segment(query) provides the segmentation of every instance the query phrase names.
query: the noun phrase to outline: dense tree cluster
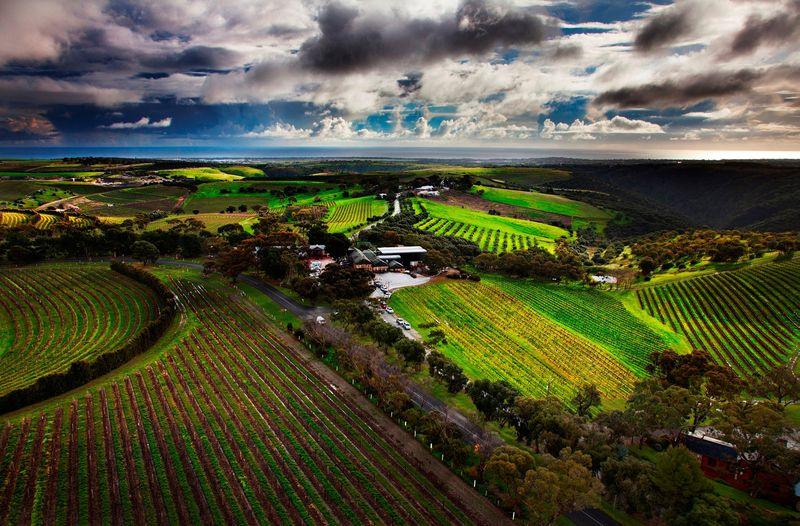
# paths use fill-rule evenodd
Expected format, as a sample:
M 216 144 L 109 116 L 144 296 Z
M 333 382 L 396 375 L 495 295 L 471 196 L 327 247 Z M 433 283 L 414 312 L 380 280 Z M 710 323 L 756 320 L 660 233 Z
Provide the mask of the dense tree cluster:
M 544 280 L 575 280 L 582 279 L 585 273 L 578 259 L 572 253 L 565 243 L 560 243 L 556 254 L 552 254 L 541 247 L 534 247 L 527 250 L 504 253 L 500 255 L 489 253 L 484 253 L 475 258 L 474 263 L 477 269 L 484 272 L 494 272 L 513 277 L 529 277 Z
M 638 260 L 642 273 L 647 274 L 659 268 L 668 269 L 674 267 L 682 268 L 698 262 L 705 257 L 715 262 L 735 262 L 744 259 L 758 256 L 770 251 L 777 251 L 786 257 L 791 256 L 800 246 L 800 240 L 797 233 L 774 233 L 704 230 L 691 230 L 681 232 L 671 231 L 652 234 L 639 239 L 631 245 L 631 252 Z

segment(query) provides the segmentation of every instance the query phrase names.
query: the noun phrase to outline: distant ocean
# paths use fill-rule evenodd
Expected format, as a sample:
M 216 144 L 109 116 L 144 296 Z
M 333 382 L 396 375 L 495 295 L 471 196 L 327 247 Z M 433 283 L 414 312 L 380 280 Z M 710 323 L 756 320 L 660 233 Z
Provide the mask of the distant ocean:
M 367 159 L 436 160 L 513 161 L 560 158 L 597 160 L 624 159 L 800 159 L 800 152 L 750 151 L 696 151 L 682 150 L 622 151 L 616 150 L 544 149 L 467 147 L 449 148 L 399 147 L 223 147 L 186 146 L 182 147 L 0 147 L 0 159 L 58 159 L 70 157 L 109 157 L 213 161 L 219 162 L 230 161 L 237 162 L 284 159 Z

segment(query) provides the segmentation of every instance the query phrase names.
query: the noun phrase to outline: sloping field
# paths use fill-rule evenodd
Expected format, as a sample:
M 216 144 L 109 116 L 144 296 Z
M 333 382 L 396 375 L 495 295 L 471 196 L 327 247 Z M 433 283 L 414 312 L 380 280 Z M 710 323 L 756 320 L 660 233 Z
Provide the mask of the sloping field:
M 627 353 L 615 346 L 615 353 L 590 338 L 606 340 L 594 326 L 579 333 L 573 328 L 579 324 L 572 320 L 562 324 L 534 309 L 531 297 L 518 297 L 503 288 L 504 283 L 447 280 L 421 287 L 401 289 L 392 295 L 391 304 L 400 315 L 416 326 L 434 321 L 448 337 L 442 351 L 463 368 L 471 379 L 507 380 L 524 394 L 543 397 L 548 391 L 566 401 L 571 399 L 577 386 L 584 383 L 596 383 L 604 399 L 619 399 L 629 392 L 641 371 L 640 352 Z M 622 314 L 615 308 L 602 316 L 609 318 Z M 632 364 L 630 370 L 618 355 Z M 602 318 L 595 318 L 595 324 L 602 324 Z M 557 313 L 557 308 L 551 308 L 550 313 Z M 592 320 L 583 320 L 591 326 Z M 551 301 L 559 301 L 554 295 Z
M 490 278 L 484 280 L 511 294 L 542 315 L 605 348 L 637 376 L 644 376 L 649 354 L 667 348 L 680 349 L 683 345 L 675 335 L 655 330 L 629 312 L 617 298 L 605 292 L 580 286 L 551 285 L 516 279 Z
M 29 223 L 37 229 L 42 230 L 49 230 L 66 220 L 77 225 L 86 226 L 93 224 L 93 220 L 89 218 L 78 216 L 63 216 L 54 214 L 27 212 L 14 212 L 4 211 L 0 213 L 0 227 L 17 227 Z
M 346 232 L 358 227 L 366 225 L 368 218 L 383 215 L 387 210 L 387 202 L 382 200 L 378 200 L 371 196 L 348 199 L 334 201 L 326 204 L 330 207 L 325 219 L 328 226 L 329 231 L 333 233 Z
M 418 228 L 438 235 L 460 237 L 471 241 L 478 245 L 483 251 L 499 253 L 530 248 L 537 245 L 552 251 L 554 246 L 554 240 L 562 236 L 568 237 L 569 233 L 561 228 L 538 222 L 506 217 L 497 216 L 475 210 L 453 206 L 425 199 L 419 199 L 414 201 L 422 205 L 428 213 L 428 217 L 415 225 Z
M 446 481 L 409 455 L 407 446 L 384 439 L 379 429 L 386 424 L 370 414 L 371 405 L 345 383 L 335 387 L 306 361 L 293 342 L 283 340 L 254 304 L 222 289 L 208 288 L 190 278 L 172 282 L 190 330 L 160 357 L 123 377 L 108 381 L 68 401 L 0 423 L 1 478 L 0 519 L 1 523 L 86 524 L 391 524 L 487 524 L 488 503 L 455 477 Z M 461 495 L 474 496 L 475 502 L 465 502 L 449 495 L 457 485 Z
M 102 265 L 46 265 L 13 269 L 0 269 L 0 396 L 32 383 L 39 377 L 67 369 L 72 362 L 82 360 L 90 362 L 103 352 L 115 349 L 139 332 L 144 325 L 156 316 L 157 306 L 155 295 L 146 287 L 103 266 Z
M 157 185 L 129 188 L 113 189 L 87 197 L 74 199 L 69 202 L 79 206 L 82 212 L 94 215 L 125 217 L 131 217 L 141 212 L 148 212 L 156 210 L 171 211 L 182 196 L 186 195 L 187 190 L 181 187 Z
M 209 167 L 197 167 L 195 168 L 185 168 L 165 170 L 160 170 L 155 172 L 164 177 L 179 178 L 208 181 L 232 181 L 242 179 L 242 175 L 235 175 L 221 170 L 217 168 Z
M 743 375 L 761 371 L 773 365 L 783 363 L 797 352 L 800 341 L 800 261 L 794 260 L 789 262 L 764 264 L 740 270 L 709 275 L 663 285 L 641 289 L 637 294 L 641 306 L 653 316 L 685 335 L 695 348 L 706 350 L 720 363 L 729 365 Z
M 263 181 L 248 181 L 244 182 L 206 183 L 199 186 L 198 191 L 188 196 L 183 206 L 184 210 L 189 211 L 197 210 L 202 213 L 218 212 L 230 206 L 238 207 L 242 203 L 250 208 L 254 205 L 266 206 L 272 209 L 280 209 L 289 205 L 298 206 L 304 206 L 316 204 L 322 201 L 332 201 L 342 198 L 342 191 L 337 188 L 324 188 L 319 183 Z M 308 186 L 309 190 L 319 188 L 318 192 L 311 191 L 288 196 L 284 196 L 278 193 L 288 183 L 292 186 Z M 248 187 L 263 190 L 256 192 L 240 192 L 241 187 Z
M 32 214 L 28 214 L 19 212 L 12 212 L 4 211 L 0 213 L 0 227 L 4 226 L 9 227 L 17 227 L 29 221 L 34 217 Z
M 167 230 L 171 227 L 170 220 L 181 220 L 194 219 L 200 221 L 205 224 L 207 230 L 216 234 L 218 227 L 228 224 L 241 224 L 244 226 L 253 222 L 257 216 L 252 213 L 203 213 L 199 214 L 191 214 L 175 215 L 152 222 L 147 225 L 147 230 L 156 230 L 158 229 Z
M 547 213 L 567 216 L 571 218 L 590 220 L 602 223 L 606 222 L 612 217 L 610 213 L 586 203 L 551 194 L 504 189 L 475 185 L 474 192 L 482 191 L 481 197 L 490 201 Z

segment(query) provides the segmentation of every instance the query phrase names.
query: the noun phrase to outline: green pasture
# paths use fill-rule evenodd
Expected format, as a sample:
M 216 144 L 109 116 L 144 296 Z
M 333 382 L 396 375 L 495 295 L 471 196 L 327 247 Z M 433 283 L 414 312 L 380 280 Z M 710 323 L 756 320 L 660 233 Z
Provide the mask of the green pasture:
M 476 185 L 472 191 L 489 201 L 505 204 L 542 212 L 567 216 L 574 218 L 590 219 L 604 222 L 612 218 L 611 214 L 594 206 L 557 195 L 506 189 Z

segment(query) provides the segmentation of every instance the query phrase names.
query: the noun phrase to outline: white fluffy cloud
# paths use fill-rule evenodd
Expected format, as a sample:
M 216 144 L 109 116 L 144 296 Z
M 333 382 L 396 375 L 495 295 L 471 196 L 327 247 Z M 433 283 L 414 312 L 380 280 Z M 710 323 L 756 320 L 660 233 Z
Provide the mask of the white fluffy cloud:
M 577 119 L 570 124 L 561 122 L 556 123 L 547 118 L 543 123 L 540 137 L 544 139 L 553 139 L 557 140 L 565 137 L 576 140 L 594 140 L 599 135 L 616 135 L 620 134 L 643 135 L 664 134 L 665 132 L 660 125 L 641 120 L 629 119 L 623 116 L 616 116 L 611 119 L 600 120 L 593 122 L 587 122 Z
M 152 121 L 147 117 L 143 117 L 133 122 L 116 122 L 106 126 L 101 126 L 101 128 L 113 130 L 123 130 L 149 128 L 166 128 L 172 125 L 172 118 L 168 117 L 157 121 Z

